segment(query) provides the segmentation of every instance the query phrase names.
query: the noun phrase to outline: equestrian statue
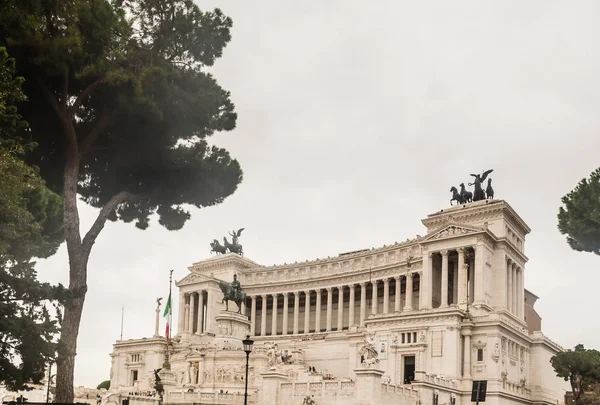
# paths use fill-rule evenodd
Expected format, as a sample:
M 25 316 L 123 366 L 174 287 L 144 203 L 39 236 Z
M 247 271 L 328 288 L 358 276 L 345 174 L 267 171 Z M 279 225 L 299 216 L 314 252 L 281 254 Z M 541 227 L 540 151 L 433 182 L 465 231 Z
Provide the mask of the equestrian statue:
M 224 301 L 226 305 L 226 309 L 228 312 L 228 301 L 232 301 L 236 303 L 238 307 L 237 313 L 241 314 L 241 309 L 242 305 L 246 300 L 246 294 L 241 288 L 240 282 L 237 279 L 237 275 L 234 275 L 233 282 L 229 283 L 223 281 L 219 281 L 219 286 L 223 294 L 222 304 Z
M 239 237 L 245 228 L 238 229 L 240 230 L 230 232 L 229 234 L 232 238 L 231 244 L 226 237 L 223 237 L 223 245 L 215 238 L 211 244 L 210 242 L 211 249 L 211 253 L 221 254 L 225 254 L 229 251 L 231 253 L 235 253 L 243 257 L 243 248 L 239 241 Z
M 493 172 L 493 168 L 489 170 L 485 171 L 481 174 L 471 174 L 474 178 L 474 183 L 468 183 L 469 186 L 473 186 L 475 187 L 473 192 L 466 190 L 464 183 L 460 183 L 460 192 L 456 187 L 452 186 L 450 190 L 452 197 L 450 200 L 451 207 L 453 205 L 453 201 L 456 201 L 456 205 L 460 205 L 472 202 L 494 198 L 494 191 L 492 187 L 492 178 L 488 179 L 487 187 L 484 191 L 482 185 L 487 178 L 489 174 Z

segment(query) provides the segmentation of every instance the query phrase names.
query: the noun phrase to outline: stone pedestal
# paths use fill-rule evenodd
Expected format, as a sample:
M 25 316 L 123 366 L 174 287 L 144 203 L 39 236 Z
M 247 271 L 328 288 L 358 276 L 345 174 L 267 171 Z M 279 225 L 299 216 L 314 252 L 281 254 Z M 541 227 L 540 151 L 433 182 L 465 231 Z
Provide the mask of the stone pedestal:
M 367 369 L 356 369 L 354 370 L 356 377 L 356 398 L 357 400 L 356 405 L 380 405 L 382 400 L 381 379 L 384 373 L 382 370 L 366 368 Z
M 215 317 L 216 327 L 214 343 L 218 348 L 226 350 L 232 350 L 243 349 L 242 341 L 250 334 L 250 322 L 247 316 L 239 314 L 235 312 L 227 311 L 222 311 Z
M 175 386 L 175 375 L 170 369 L 168 370 L 163 367 L 159 373 L 158 373 L 165 391 L 165 392 L 169 390 L 171 388 Z
M 269 371 L 269 372 L 261 374 L 263 380 L 261 388 L 260 393 L 258 404 L 265 405 L 279 405 L 279 387 L 280 383 L 285 382 L 289 380 L 289 376 L 283 373 L 275 371 Z

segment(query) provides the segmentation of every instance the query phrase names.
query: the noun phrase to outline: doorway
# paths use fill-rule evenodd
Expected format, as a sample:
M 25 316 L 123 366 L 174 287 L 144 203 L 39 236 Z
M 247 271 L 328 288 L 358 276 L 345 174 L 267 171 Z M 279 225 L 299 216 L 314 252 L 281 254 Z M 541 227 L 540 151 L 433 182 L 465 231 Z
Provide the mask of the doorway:
M 403 356 L 403 383 L 406 384 L 411 384 L 412 381 L 414 381 L 415 375 L 415 356 L 413 355 L 411 356 Z

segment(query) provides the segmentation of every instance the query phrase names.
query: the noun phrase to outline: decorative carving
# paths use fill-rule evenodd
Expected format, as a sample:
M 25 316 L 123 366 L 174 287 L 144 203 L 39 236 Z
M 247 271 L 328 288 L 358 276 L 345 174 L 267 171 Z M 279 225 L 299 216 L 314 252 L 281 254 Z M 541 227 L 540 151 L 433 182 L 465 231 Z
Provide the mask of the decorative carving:
M 469 230 L 462 227 L 454 226 L 450 226 L 433 235 L 431 239 L 439 239 L 454 236 L 459 236 L 474 232 Z
M 476 341 L 478 342 L 473 342 L 472 345 L 472 347 L 478 349 L 482 349 L 486 347 L 487 345 L 487 343 L 480 340 Z
M 367 334 L 364 338 L 364 343 L 360 349 L 359 354 L 361 357 L 361 365 L 366 368 L 371 367 L 379 363 L 379 357 L 378 352 L 375 346 L 375 339 L 373 334 Z
M 499 344 L 496 342 L 494 345 L 494 349 L 492 353 L 492 359 L 497 363 L 500 357 L 500 351 Z

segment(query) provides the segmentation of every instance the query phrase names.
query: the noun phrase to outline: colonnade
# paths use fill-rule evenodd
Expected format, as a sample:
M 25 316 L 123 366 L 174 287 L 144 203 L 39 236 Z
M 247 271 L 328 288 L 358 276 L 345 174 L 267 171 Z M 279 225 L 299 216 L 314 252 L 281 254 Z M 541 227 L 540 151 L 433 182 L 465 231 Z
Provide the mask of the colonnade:
M 524 275 L 523 268 L 518 265 L 515 261 L 507 257 L 506 264 L 506 307 L 509 312 L 521 319 L 523 319 L 524 315 Z
M 179 335 L 186 333 L 199 335 L 210 329 L 209 323 L 211 318 L 210 309 L 211 311 L 210 305 L 206 305 L 209 301 L 213 293 L 211 290 L 203 290 L 199 291 L 186 293 L 180 293 L 179 306 L 179 314 L 183 314 L 183 316 L 179 316 L 178 331 Z
M 418 304 L 413 304 L 415 296 L 414 291 L 415 287 L 420 288 L 420 272 L 413 272 L 406 275 L 398 275 L 392 278 L 386 278 L 346 285 L 280 293 L 253 295 L 249 297 L 251 301 L 250 308 L 251 334 L 257 336 L 265 336 L 340 331 L 355 325 L 364 326 L 368 310 L 371 315 L 386 314 L 390 313 L 390 290 L 394 292 L 394 303 L 393 312 L 398 313 L 420 308 Z M 282 298 L 282 316 L 280 324 L 278 310 Z M 402 305 L 402 284 L 405 284 L 404 305 Z M 334 315 L 334 293 L 336 293 L 337 309 Z M 267 315 L 270 311 L 270 328 L 267 328 Z M 383 298 L 379 293 L 382 284 L 383 290 Z M 358 300 L 360 304 L 357 309 L 357 293 L 360 297 Z M 257 311 L 259 312 L 260 324 L 258 325 Z M 381 311 L 379 307 L 379 301 L 382 301 Z M 304 320 L 300 326 L 301 314 Z M 322 317 L 326 319 L 323 327 Z M 366 302 L 370 300 L 370 309 Z M 344 305 L 347 297 L 348 304 Z M 260 308 L 258 306 L 260 296 Z
M 483 281 L 483 274 L 477 272 L 476 259 L 483 254 L 475 247 L 451 250 L 445 250 L 429 252 L 428 256 L 426 274 L 430 277 L 426 277 L 424 289 L 426 293 L 423 295 L 422 306 L 426 308 L 446 308 L 453 304 L 466 305 L 467 301 L 470 303 L 477 299 L 483 292 L 483 285 L 481 285 L 481 293 L 476 287 L 475 280 Z M 435 260 L 438 266 L 433 265 Z M 479 266 L 482 272 L 483 268 Z

